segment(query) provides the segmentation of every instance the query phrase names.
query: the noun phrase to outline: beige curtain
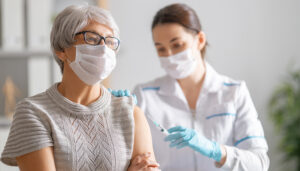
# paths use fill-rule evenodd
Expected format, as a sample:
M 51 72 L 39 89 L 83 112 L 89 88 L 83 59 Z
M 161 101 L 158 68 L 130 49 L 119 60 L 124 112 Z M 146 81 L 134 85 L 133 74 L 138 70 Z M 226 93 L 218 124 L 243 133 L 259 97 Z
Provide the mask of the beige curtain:
M 107 9 L 108 9 L 108 0 L 97 0 L 97 5 L 102 8 Z M 108 78 L 102 81 L 102 83 L 105 87 L 109 88 L 110 86 L 110 77 L 108 77 Z
M 108 0 L 97 0 L 97 5 L 102 8 L 107 9 L 108 9 Z

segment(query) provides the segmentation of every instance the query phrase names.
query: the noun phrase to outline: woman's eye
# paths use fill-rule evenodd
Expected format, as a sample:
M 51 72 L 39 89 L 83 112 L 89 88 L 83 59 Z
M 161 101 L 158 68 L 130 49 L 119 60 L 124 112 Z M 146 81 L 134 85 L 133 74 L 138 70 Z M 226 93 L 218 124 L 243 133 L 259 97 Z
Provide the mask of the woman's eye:
M 93 42 L 93 43 L 97 42 L 97 39 L 92 37 L 88 38 L 87 39 L 88 42 Z
M 110 46 L 114 45 L 114 42 L 109 40 L 106 40 L 105 44 Z
M 176 43 L 177 44 L 173 44 L 173 48 L 179 48 L 183 45 L 182 44 Z
M 158 48 L 157 51 L 160 52 L 164 52 L 165 50 L 165 48 Z

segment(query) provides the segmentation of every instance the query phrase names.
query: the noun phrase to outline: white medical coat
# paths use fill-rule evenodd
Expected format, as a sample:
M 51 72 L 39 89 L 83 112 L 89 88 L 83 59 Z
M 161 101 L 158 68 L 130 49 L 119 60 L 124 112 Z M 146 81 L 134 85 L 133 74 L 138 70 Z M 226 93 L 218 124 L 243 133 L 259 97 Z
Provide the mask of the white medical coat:
M 253 171 L 268 170 L 269 164 L 269 159 L 267 155 L 268 148 L 261 123 L 258 118 L 257 112 L 251 98 L 248 90 L 244 81 L 237 81 L 219 74 L 206 62 L 206 76 L 199 96 L 197 102 L 195 111 L 192 112 L 182 90 L 177 81 L 169 76 L 165 76 L 154 80 L 150 82 L 136 86 L 134 92 L 137 97 L 139 107 L 144 111 L 146 116 L 151 118 L 167 129 L 178 125 L 194 129 L 201 135 L 211 140 L 219 143 L 225 145 L 227 153 L 227 158 L 225 163 L 221 168 L 217 168 L 214 161 L 187 147 L 182 149 L 170 148 L 169 143 L 164 141 L 165 135 L 161 133 L 149 119 L 148 120 L 152 135 L 155 156 L 163 171 L 217 171 L 224 170 L 237 171 L 244 170 Z

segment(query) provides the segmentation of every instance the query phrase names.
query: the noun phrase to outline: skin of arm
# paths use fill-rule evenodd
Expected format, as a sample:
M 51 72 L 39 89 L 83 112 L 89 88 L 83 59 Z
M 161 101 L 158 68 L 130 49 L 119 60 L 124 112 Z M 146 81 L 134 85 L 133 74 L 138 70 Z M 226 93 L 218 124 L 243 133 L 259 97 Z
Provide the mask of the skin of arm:
M 155 161 L 155 158 L 153 150 L 152 142 L 152 138 L 149 126 L 145 116 L 143 112 L 140 108 L 136 106 L 134 109 L 134 119 L 135 125 L 134 132 L 135 130 L 134 137 L 134 144 L 132 158 L 140 154 L 142 154 L 150 152 L 151 154 L 150 159 L 154 161 Z
M 219 166 L 219 168 L 223 166 L 226 161 L 227 156 L 227 152 L 224 146 L 222 144 L 221 146 L 222 156 L 220 162 L 217 162 L 215 163 L 218 168 Z
M 53 147 L 46 147 L 39 150 L 20 156 L 16 158 L 20 171 L 42 171 L 40 170 L 47 171 L 56 171 L 54 159 Z
M 152 139 L 150 129 L 145 116 L 143 112 L 140 108 L 136 107 L 134 109 L 134 119 L 135 125 L 134 132 L 135 130 L 134 137 L 134 144 L 131 163 L 129 168 L 127 169 L 130 170 L 147 170 L 150 168 L 156 169 L 160 166 L 159 165 L 155 160 L 154 151 L 153 153 Z

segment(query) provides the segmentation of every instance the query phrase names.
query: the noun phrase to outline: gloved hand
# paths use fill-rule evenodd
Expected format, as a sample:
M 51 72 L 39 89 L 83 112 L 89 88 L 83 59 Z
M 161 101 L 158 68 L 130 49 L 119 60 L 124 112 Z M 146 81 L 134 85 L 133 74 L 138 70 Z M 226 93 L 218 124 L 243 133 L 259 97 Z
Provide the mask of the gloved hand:
M 125 96 L 130 97 L 131 95 L 134 99 L 134 103 L 137 104 L 137 99 L 135 94 L 131 94 L 129 90 L 125 89 L 127 90 L 113 90 L 110 88 L 108 88 L 108 91 L 111 92 L 112 95 L 116 97 L 121 97 Z
M 169 129 L 168 130 L 169 134 L 165 139 L 165 141 L 171 141 L 170 146 L 171 147 L 175 147 L 178 149 L 180 149 L 186 146 L 187 146 L 207 157 L 212 158 L 218 162 L 221 160 L 222 154 L 220 146 L 217 142 L 213 142 L 198 134 L 195 130 L 186 128 L 180 126 L 176 126 Z

